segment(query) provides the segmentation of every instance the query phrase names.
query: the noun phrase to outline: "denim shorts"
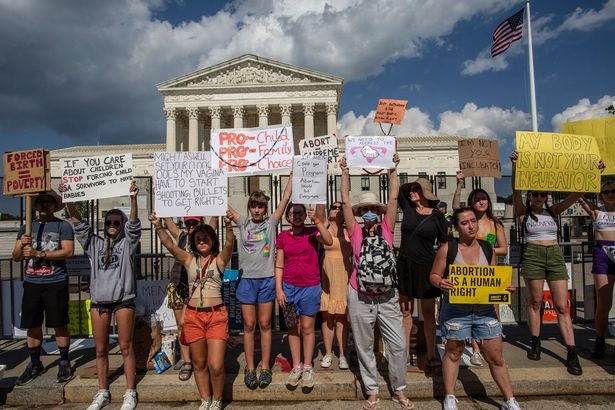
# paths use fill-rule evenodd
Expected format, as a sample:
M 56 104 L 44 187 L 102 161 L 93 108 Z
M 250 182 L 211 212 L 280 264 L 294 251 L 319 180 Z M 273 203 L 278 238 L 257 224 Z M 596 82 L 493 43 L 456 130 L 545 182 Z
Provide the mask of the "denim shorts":
M 502 326 L 496 315 L 494 305 L 451 305 L 447 301 L 443 301 L 440 316 L 441 329 L 443 338 L 453 340 L 466 340 L 471 339 L 479 341 L 493 339 L 502 336 Z
M 615 246 L 615 241 L 598 240 L 594 245 L 593 252 L 593 261 L 592 274 L 600 274 L 615 275 L 615 263 L 609 257 L 603 248 L 603 246 Z
M 275 300 L 275 277 L 269 277 L 267 278 L 258 279 L 242 278 L 240 279 L 236 290 L 236 299 L 242 304 L 254 305 L 260 303 L 267 303 Z
M 129 299 L 131 300 L 117 302 L 107 303 L 91 303 L 90 308 L 92 310 L 98 310 L 100 314 L 105 313 L 114 313 L 119 310 L 127 308 L 135 310 L 136 306 L 135 305 L 135 299 Z
M 320 310 L 320 304 L 322 289 L 320 285 L 318 285 L 303 287 L 294 286 L 283 282 L 282 285 L 288 304 L 294 304 L 296 309 L 297 316 L 315 316 Z

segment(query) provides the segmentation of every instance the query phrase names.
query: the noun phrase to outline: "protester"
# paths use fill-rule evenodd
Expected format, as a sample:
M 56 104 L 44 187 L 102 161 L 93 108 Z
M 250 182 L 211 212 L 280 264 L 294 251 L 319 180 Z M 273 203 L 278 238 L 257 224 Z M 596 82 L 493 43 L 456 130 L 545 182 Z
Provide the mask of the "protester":
M 197 225 L 189 236 L 191 253 L 179 247 L 162 226 L 162 222 L 153 211 L 149 218 L 163 246 L 186 268 L 191 289 L 185 307 L 183 328 L 180 337 L 185 344 L 189 345 L 196 383 L 201 399 L 200 410 L 222 410 L 222 399 L 225 377 L 224 360 L 226 344 L 228 337 L 228 314 L 221 295 L 223 272 L 231 259 L 234 243 L 234 236 L 231 219 L 225 217 L 226 237 L 222 250 L 215 230 L 210 225 Z
M 442 366 L 445 396 L 443 404 L 444 410 L 456 410 L 455 386 L 458 376 L 460 359 L 465 349 L 466 340 L 470 338 L 481 342 L 480 346 L 493 378 L 505 399 L 500 409 L 507 410 L 520 410 L 520 405 L 513 396 L 511 380 L 502 353 L 502 327 L 496 315 L 492 305 L 470 304 L 451 304 L 448 291 L 454 289 L 454 285 L 448 278 L 448 264 L 463 265 L 495 265 L 495 254 L 491 245 L 476 238 L 479 226 L 476 214 L 472 207 L 455 209 L 452 219 L 453 225 L 459 235 L 459 239 L 451 239 L 439 248 L 430 277 L 431 283 L 443 291 L 440 318 L 442 335 L 446 340 Z M 511 292 L 516 289 L 511 285 L 506 288 Z
M 579 197 L 580 204 L 590 217 L 593 223 L 593 229 L 595 242 L 593 250 L 593 266 L 592 271 L 597 299 L 595 316 L 596 336 L 591 357 L 597 359 L 603 359 L 606 351 L 606 344 L 605 340 L 609 314 L 612 305 L 613 291 L 615 280 L 615 180 L 602 183 L 599 198 L 603 205 L 599 207 Z
M 306 212 L 306 207 L 301 204 L 289 203 L 286 210 L 286 219 L 291 224 L 291 228 L 280 233 L 277 238 L 276 245 L 277 250 L 275 270 L 276 298 L 280 306 L 285 313 L 285 318 L 292 316 L 297 318 L 296 323 L 285 322 L 288 328 L 288 338 L 293 367 L 287 379 L 286 384 L 294 387 L 298 385 L 300 379 L 303 388 L 311 389 L 314 385 L 313 356 L 315 341 L 314 327 L 316 315 L 320 309 L 321 286 L 320 281 L 320 269 L 318 261 L 319 243 L 329 245 L 333 244 L 331 235 L 319 219 L 315 217 L 316 210 L 312 209 Z M 305 227 L 306 216 L 310 217 L 316 227 Z M 303 346 L 303 362 L 301 358 L 301 350 Z M 317 208 L 323 207 L 319 204 Z
M 493 215 L 493 206 L 489 195 L 484 189 L 478 188 L 471 191 L 467 200 L 467 205 L 473 209 L 477 217 L 478 223 L 476 238 L 488 242 L 494 249 L 495 255 L 506 255 L 508 251 L 508 246 L 505 234 L 504 226 L 500 220 Z M 461 190 L 464 184 L 465 177 L 462 171 L 458 171 L 456 175 L 457 179 L 457 186 L 453 198 L 453 209 L 460 209 L 460 202 Z M 483 360 L 477 342 L 472 339 L 472 345 L 473 353 L 470 361 L 473 365 L 482 366 Z M 499 305 L 495 305 L 496 315 L 499 314 Z
M 347 232 L 344 226 L 343 206 L 341 202 L 336 201 L 331 204 L 328 216 L 324 224 L 332 235 L 333 245 L 324 245 L 324 254 L 322 262 L 322 291 L 320 308 L 323 316 L 322 325 L 322 331 L 325 353 L 321 362 L 321 367 L 327 368 L 331 366 L 333 358 L 333 342 L 335 337 L 339 348 L 339 356 L 338 367 L 343 370 L 349 367 L 345 355 L 348 334 L 347 319 L 347 290 L 349 277 L 352 272 L 352 251 Z
M 249 218 L 242 216 L 229 206 L 227 215 L 239 228 L 239 238 L 238 247 L 240 276 L 236 292 L 237 299 L 241 305 L 244 333 L 243 337 L 246 366 L 244 370 L 244 382 L 248 388 L 253 389 L 257 387 L 265 388 L 272 382 L 271 361 L 272 331 L 271 326 L 272 315 L 275 297 L 275 286 L 274 269 L 275 257 L 276 229 L 290 198 L 292 190 L 292 182 L 289 178 L 280 202 L 272 215 L 267 217 L 269 198 L 263 191 L 256 191 L 250 194 L 247 205 Z M 255 333 L 257 317 L 260 331 L 261 361 L 261 367 L 258 379 L 256 373 L 256 363 L 254 355 L 255 345 Z
M 406 382 L 406 352 L 404 336 L 402 332 L 402 318 L 397 287 L 396 268 L 393 253 L 393 234 L 397 216 L 397 199 L 399 184 L 396 167 L 400 161 L 397 152 L 394 156 L 395 168 L 388 170 L 388 205 L 381 204 L 376 195 L 370 192 L 363 193 L 360 197 L 359 203 L 352 207 L 350 200 L 350 182 L 349 171 L 345 158 L 340 159 L 340 166 L 342 171 L 341 190 L 344 218 L 353 251 L 353 268 L 348 287 L 348 310 L 359 361 L 360 372 L 366 398 L 363 409 L 372 410 L 377 409 L 379 391 L 377 361 L 373 350 L 374 340 L 374 328 L 377 323 L 384 342 L 388 364 L 388 378 L 393 394 L 392 400 L 400 405 L 402 409 L 411 409 L 416 406 L 405 396 Z M 355 219 L 355 215 L 363 218 L 363 229 Z
M 29 351 L 30 361 L 23 373 L 18 378 L 16 384 L 21 385 L 27 384 L 45 371 L 40 358 L 43 340 L 42 325 L 44 316 L 46 327 L 54 328 L 56 341 L 60 354 L 58 367 L 57 382 L 62 383 L 72 379 L 72 373 L 69 357 L 70 336 L 68 327 L 69 319 L 69 299 L 68 276 L 65 260 L 74 254 L 74 233 L 70 223 L 55 217 L 54 213 L 60 211 L 63 207 L 61 198 L 53 190 L 40 194 L 34 198 L 34 208 L 38 213 L 38 218 L 32 222 L 32 235 L 25 234 L 26 226 L 21 225 L 12 254 L 13 260 L 18 262 L 26 260 L 21 311 L 21 328 L 27 329 L 27 346 Z
M 436 253 L 433 245 L 445 243 L 448 236 L 448 230 L 444 216 L 435 208 L 439 201 L 432 191 L 432 184 L 426 178 L 419 178 L 412 182 L 402 185 L 399 196 L 399 205 L 403 213 L 401 228 L 401 241 L 398 260 L 399 288 L 401 308 L 405 332 L 407 353 L 410 354 L 410 344 L 413 322 L 413 309 L 414 299 L 419 299 L 421 304 L 421 311 L 424 319 L 423 328 L 425 336 L 427 359 L 427 371 L 433 371 L 441 365 L 436 356 L 436 341 L 435 298 L 440 297 L 440 290 L 432 286 L 429 280 L 429 276 Z M 411 360 L 408 364 L 414 364 Z
M 171 270 L 167 290 L 168 308 L 173 310 L 177 326 L 178 332 L 182 332 L 184 307 L 189 295 L 189 288 L 187 272 L 182 264 L 176 260 Z M 182 230 L 177 227 L 172 218 L 164 218 L 165 225 L 171 235 L 180 248 L 190 252 L 189 236 L 196 226 L 203 223 L 203 218 L 196 216 L 187 216 L 182 219 L 186 228 Z M 191 378 L 193 367 L 191 360 L 188 346 L 180 343 L 181 360 L 179 360 L 175 367 L 179 371 L 178 378 L 183 381 L 187 381 Z M 209 224 L 212 228 L 217 229 L 218 217 L 215 216 L 210 218 Z
M 445 201 L 441 201 L 437 204 L 437 208 L 440 213 L 442 213 L 445 219 L 448 231 L 449 236 L 453 235 L 452 234 L 452 215 L 448 210 L 448 205 Z
M 541 348 L 540 336 L 541 318 L 541 310 L 543 298 L 543 287 L 546 280 L 550 290 L 557 316 L 559 326 L 567 351 L 566 366 L 569 373 L 575 375 L 582 375 L 582 370 L 576 350 L 574 333 L 567 300 L 568 292 L 568 274 L 562 251 L 558 243 L 559 228 L 556 216 L 563 212 L 581 197 L 583 193 L 572 193 L 561 201 L 549 206 L 547 200 L 547 192 L 537 190 L 528 192 L 525 205 L 522 200 L 521 192 L 515 189 L 515 181 L 516 163 L 518 156 L 516 151 L 511 154 L 512 172 L 513 202 L 515 214 L 520 222 L 525 241 L 524 249 L 521 262 L 521 272 L 528 290 L 528 322 L 531 339 L 531 347 L 526 356 L 532 360 L 540 360 Z
M 127 389 L 124 395 L 121 410 L 131 410 L 136 408 L 138 400 L 136 388 L 136 363 L 133 342 L 135 319 L 136 277 L 133 267 L 135 255 L 141 236 L 141 224 L 138 218 L 137 196 L 139 189 L 134 180 L 129 187 L 131 206 L 129 218 L 120 210 L 115 208 L 106 212 L 103 238 L 94 233 L 88 221 L 82 218 L 74 203 L 69 203 L 67 208 L 74 227 L 76 237 L 90 261 L 91 269 L 90 288 L 92 331 L 94 337 L 96 354 L 96 366 L 99 389 L 87 410 L 99 410 L 111 402 L 108 377 L 109 363 L 108 357 L 109 343 L 109 327 L 114 314 L 118 330 L 118 341 L 123 360 Z

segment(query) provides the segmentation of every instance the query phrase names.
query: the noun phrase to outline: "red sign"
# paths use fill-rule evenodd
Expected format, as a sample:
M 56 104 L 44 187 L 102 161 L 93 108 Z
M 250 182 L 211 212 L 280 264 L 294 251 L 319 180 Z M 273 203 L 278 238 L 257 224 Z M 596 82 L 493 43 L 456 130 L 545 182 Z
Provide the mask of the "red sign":
M 557 314 L 554 303 L 551 296 L 551 292 L 549 290 L 545 290 L 543 293 L 542 310 L 543 308 L 543 322 L 557 322 Z M 571 319 L 575 317 L 575 311 L 574 307 L 575 301 L 574 294 L 574 290 L 568 290 L 567 304 L 569 309 Z

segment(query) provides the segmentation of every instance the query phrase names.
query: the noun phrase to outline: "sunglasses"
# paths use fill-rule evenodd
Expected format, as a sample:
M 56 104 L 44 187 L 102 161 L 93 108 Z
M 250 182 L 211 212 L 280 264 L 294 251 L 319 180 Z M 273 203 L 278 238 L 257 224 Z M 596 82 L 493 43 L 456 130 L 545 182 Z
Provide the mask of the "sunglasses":
M 341 205 L 331 205 L 330 208 L 330 210 L 340 210 L 344 207 Z
M 185 224 L 186 227 L 196 227 L 199 223 L 196 221 L 186 221 Z
M 119 227 L 121 224 L 121 222 L 117 220 L 106 220 L 104 224 L 105 224 L 105 227 L 111 227 L 111 226 L 115 227 Z
M 612 190 L 607 190 L 601 191 L 601 194 L 604 195 L 615 194 L 615 189 L 610 189 Z
M 359 207 L 357 210 L 359 214 L 362 214 L 367 211 L 377 212 L 379 211 L 379 207 L 375 206 L 368 206 L 364 207 Z
M 547 193 L 545 192 L 532 192 L 532 196 L 537 197 L 541 197 L 545 198 L 547 197 Z

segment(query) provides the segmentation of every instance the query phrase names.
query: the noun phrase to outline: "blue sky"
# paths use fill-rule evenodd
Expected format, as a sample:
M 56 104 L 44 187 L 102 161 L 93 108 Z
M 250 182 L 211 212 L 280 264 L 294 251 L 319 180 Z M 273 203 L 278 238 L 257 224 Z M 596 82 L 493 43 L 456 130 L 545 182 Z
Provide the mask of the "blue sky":
M 498 0 L 443 0 L 428 2 L 421 0 L 238 0 L 233 2 L 177 0 L 49 0 L 0 0 L 0 136 L 4 151 L 38 148 L 55 149 L 79 145 L 164 142 L 165 126 L 161 98 L 154 87 L 156 83 L 248 53 L 319 70 L 345 78 L 345 83 L 338 118 L 339 134 L 374 134 L 380 129 L 371 122 L 378 98 L 396 98 L 409 100 L 405 121 L 393 131 L 399 135 L 463 135 L 499 138 L 502 156 L 510 154 L 515 129 L 530 129 L 526 37 L 496 59 L 488 57 L 491 35 L 496 25 L 523 7 L 524 1 Z M 531 2 L 539 125 L 540 131 L 558 131 L 562 122 L 608 115 L 604 109 L 615 99 L 614 65 L 615 0 L 538 0 Z

